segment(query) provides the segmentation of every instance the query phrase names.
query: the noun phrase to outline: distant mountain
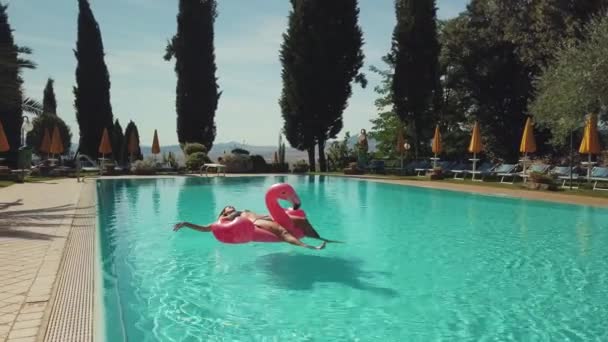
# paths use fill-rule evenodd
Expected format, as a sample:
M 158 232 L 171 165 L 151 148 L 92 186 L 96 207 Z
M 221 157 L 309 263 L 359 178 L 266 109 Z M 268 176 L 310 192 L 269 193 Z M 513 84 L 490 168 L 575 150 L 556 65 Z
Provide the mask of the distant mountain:
M 215 143 L 208 156 L 215 161 L 221 156 L 226 153 L 230 153 L 230 151 L 236 148 L 241 148 L 249 151 L 251 155 L 260 155 L 270 163 L 272 161 L 274 152 L 277 151 L 277 146 L 262 146 L 243 144 L 232 141 L 233 142 Z M 286 145 L 285 157 L 286 161 L 290 163 L 300 160 L 308 160 L 308 156 L 306 151 L 299 151 Z M 175 155 L 179 162 L 184 160 L 183 153 L 179 145 L 161 145 L 161 154 L 170 152 Z M 151 146 L 143 145 L 141 147 L 142 152 L 145 157 L 151 156 Z M 376 147 L 376 142 L 370 138 L 369 143 L 370 151 L 374 151 Z M 349 140 L 349 145 L 351 148 L 357 143 L 357 137 L 351 137 Z M 77 144 L 72 144 L 71 150 L 76 152 Z

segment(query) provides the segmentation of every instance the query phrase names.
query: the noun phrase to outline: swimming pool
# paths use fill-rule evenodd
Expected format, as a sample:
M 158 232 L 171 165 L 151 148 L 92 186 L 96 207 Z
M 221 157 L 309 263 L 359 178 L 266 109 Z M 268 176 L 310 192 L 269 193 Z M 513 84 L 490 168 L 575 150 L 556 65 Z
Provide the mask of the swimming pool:
M 232 178 L 182 178 L 123 180 L 102 180 L 98 182 L 99 217 L 106 341 L 409 341 L 450 340 L 467 341 L 496 340 L 509 341 L 608 340 L 608 210 L 601 209 L 392 185 L 326 176 L 273 176 Z M 347 241 L 343 244 L 329 244 L 325 250 L 313 251 L 285 244 L 267 243 L 223 246 L 210 234 L 184 229 L 174 234 L 172 224 L 184 220 L 204 224 L 212 221 L 226 204 L 265 213 L 264 191 L 276 182 L 289 182 L 296 190 L 311 221 L 323 237 Z

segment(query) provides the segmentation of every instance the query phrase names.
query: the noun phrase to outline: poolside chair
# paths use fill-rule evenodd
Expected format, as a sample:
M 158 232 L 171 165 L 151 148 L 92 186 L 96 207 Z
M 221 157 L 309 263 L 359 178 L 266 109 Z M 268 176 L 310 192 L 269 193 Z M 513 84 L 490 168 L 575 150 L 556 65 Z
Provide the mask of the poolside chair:
M 456 180 L 464 180 L 466 176 L 467 171 L 471 170 L 472 168 L 472 164 L 463 162 L 461 162 L 457 164 L 449 171 L 455 176 L 453 178 Z
M 432 164 L 429 162 L 425 160 L 424 161 L 420 161 L 420 162 L 414 169 L 414 170 L 417 174 L 417 176 L 425 176 L 430 167 L 432 167 Z
M 549 171 L 550 167 L 550 165 L 539 163 L 535 163 L 537 164 L 532 164 L 530 167 L 525 170 L 525 173 L 523 170 L 517 173 L 516 172 L 516 176 L 520 177 L 525 181 L 530 177 L 530 173 L 534 172 L 537 173 L 545 174 Z
M 593 190 L 599 190 L 608 191 L 608 188 L 598 187 L 598 183 L 603 182 L 608 182 L 608 167 L 594 167 L 592 170 L 591 176 L 591 180 L 594 181 L 594 185 Z
M 386 174 L 385 167 L 385 162 L 382 160 L 372 160 L 366 168 L 370 173 L 382 174 Z
M 577 166 L 572 168 L 572 175 L 570 175 L 570 166 L 557 166 L 548 172 L 563 181 L 562 182 L 561 188 L 567 188 L 571 185 L 566 185 L 567 182 L 570 182 L 571 179 L 578 182 L 580 179 Z M 572 186 L 573 189 L 579 189 L 578 183 L 576 186 Z
M 476 167 L 476 171 L 469 170 L 465 170 L 465 173 L 473 175 L 472 176 L 472 181 L 483 181 L 484 177 L 492 173 L 492 170 L 498 166 L 498 165 L 489 162 L 485 162 L 480 165 L 481 166 Z M 476 179 L 476 175 L 480 175 L 480 179 Z
M 513 184 L 516 176 L 517 176 L 517 174 L 516 170 L 518 166 L 518 164 L 502 164 L 496 168 L 491 174 L 493 174 L 497 176 L 497 177 L 501 177 L 500 183 L 511 184 Z M 511 178 L 511 182 L 509 182 L 505 181 L 505 178 Z

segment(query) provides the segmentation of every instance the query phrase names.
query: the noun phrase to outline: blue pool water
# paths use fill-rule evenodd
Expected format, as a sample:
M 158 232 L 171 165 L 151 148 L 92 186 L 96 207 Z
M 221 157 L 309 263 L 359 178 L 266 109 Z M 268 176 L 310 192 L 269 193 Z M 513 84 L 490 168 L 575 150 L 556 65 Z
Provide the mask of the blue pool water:
M 106 341 L 524 341 L 607 341 L 608 333 L 608 210 L 391 185 L 325 176 L 151 179 L 147 180 L 102 180 L 98 186 Z M 210 234 L 184 229 L 176 233 L 171 230 L 174 223 L 184 220 L 205 224 L 212 221 L 227 203 L 264 214 L 264 190 L 278 181 L 294 185 L 313 224 L 323 237 L 347 241 L 343 244 L 329 244 L 325 250 L 315 251 L 278 243 L 222 245 Z

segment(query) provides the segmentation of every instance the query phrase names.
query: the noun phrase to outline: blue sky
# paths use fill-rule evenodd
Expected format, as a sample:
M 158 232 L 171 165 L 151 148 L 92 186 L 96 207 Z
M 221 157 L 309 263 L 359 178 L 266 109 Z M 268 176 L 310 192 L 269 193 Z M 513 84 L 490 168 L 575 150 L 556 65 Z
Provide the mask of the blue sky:
M 274 145 L 282 125 L 278 103 L 281 85 L 278 51 L 286 24 L 289 7 L 289 0 L 219 0 L 215 32 L 216 60 L 220 87 L 223 92 L 216 115 L 217 135 L 216 142 L 235 141 L 258 145 Z M 91 6 L 101 29 L 111 81 L 111 100 L 115 119 L 119 119 L 124 128 L 129 120 L 135 121 L 139 128 L 142 144 L 151 144 L 154 129 L 158 129 L 160 145 L 177 144 L 175 112 L 175 85 L 174 62 L 166 62 L 162 59 L 166 42 L 176 31 L 177 0 L 91 0 Z M 73 108 L 72 88 L 75 83 L 75 58 L 73 52 L 77 29 L 77 0 L 4 0 L 9 6 L 9 21 L 12 26 L 17 44 L 32 48 L 35 52 L 31 57 L 38 65 L 38 69 L 24 72 L 26 96 L 42 99 L 42 93 L 48 76 L 54 78 L 59 114 L 72 129 L 74 142 L 78 142 L 78 129 Z M 382 65 L 380 58 L 388 51 L 395 20 L 392 0 L 360 0 L 360 21 L 364 34 L 365 71 L 370 82 L 366 90 L 356 86 L 344 115 L 344 129 L 340 135 L 346 131 L 357 132 L 362 128 L 370 128 L 369 120 L 375 116 L 373 88 L 380 80 L 368 71 L 370 65 Z M 438 0 L 438 17 L 443 18 L 453 17 L 464 9 L 469 0 Z

